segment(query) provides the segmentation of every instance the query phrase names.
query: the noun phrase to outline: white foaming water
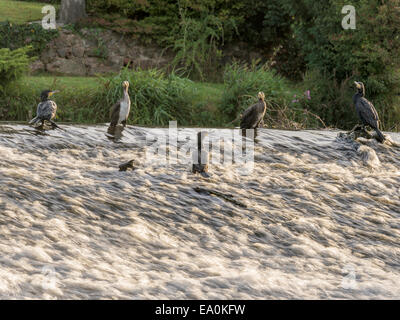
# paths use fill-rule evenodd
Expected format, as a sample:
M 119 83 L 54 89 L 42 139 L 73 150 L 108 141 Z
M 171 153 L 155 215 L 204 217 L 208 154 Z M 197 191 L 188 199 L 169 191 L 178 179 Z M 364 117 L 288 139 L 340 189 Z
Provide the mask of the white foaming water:
M 373 298 L 400 298 L 400 149 L 374 143 L 362 146 L 337 138 L 337 131 L 306 131 L 296 132 L 260 129 L 255 141 L 255 165 L 251 174 L 242 175 L 238 163 L 210 164 L 211 180 L 191 173 L 187 163 L 166 167 L 161 163 L 144 162 L 146 135 L 163 136 L 169 129 L 127 128 L 121 141 L 116 144 L 105 137 L 106 126 L 63 126 L 67 131 L 50 131 L 45 135 L 37 135 L 27 126 L 9 124 L 0 126 L 0 298 L 97 299 L 212 299 Z M 195 137 L 198 129 L 179 129 L 178 147 L 187 142 L 185 135 Z M 134 158 L 138 169 L 119 173 L 118 165 Z M 399 142 L 400 136 L 392 133 L 393 140 Z

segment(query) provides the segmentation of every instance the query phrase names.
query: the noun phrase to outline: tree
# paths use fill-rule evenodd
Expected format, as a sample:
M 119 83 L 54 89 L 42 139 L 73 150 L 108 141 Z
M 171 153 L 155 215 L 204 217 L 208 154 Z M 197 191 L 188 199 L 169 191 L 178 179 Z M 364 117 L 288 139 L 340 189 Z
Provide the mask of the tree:
M 29 67 L 29 63 L 33 61 L 33 58 L 28 58 L 28 52 L 33 48 L 29 46 L 20 48 L 13 51 L 7 48 L 0 48 L 0 94 L 3 93 L 7 86 L 8 85 L 19 78 L 28 71 Z
M 75 23 L 81 19 L 86 17 L 86 12 L 85 8 L 86 4 L 85 5 L 85 0 L 61 0 L 60 19 L 61 22 L 66 24 Z

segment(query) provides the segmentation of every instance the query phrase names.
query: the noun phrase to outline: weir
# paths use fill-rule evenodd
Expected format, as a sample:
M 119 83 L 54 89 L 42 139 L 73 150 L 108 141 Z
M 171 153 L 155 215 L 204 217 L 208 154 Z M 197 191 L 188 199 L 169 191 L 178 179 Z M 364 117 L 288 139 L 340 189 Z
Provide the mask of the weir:
M 210 162 L 210 179 L 204 179 L 190 172 L 190 164 L 178 161 L 172 165 L 144 162 L 145 148 L 155 143 L 145 138 L 150 135 L 160 138 L 168 133 L 168 128 L 157 129 L 127 126 L 120 141 L 114 143 L 104 136 L 107 126 L 60 125 L 66 130 L 51 130 L 39 135 L 29 126 L 9 123 L 0 125 L 0 294 L 0 299 L 13 292 L 15 298 L 59 298 L 200 299 L 220 299 L 339 298 L 400 298 L 400 264 L 399 260 L 400 230 L 400 149 L 369 140 L 360 143 L 344 139 L 337 130 L 307 131 L 258 130 L 254 142 L 254 161 L 252 171 L 242 175 L 242 163 Z M 177 128 L 177 153 L 187 141 L 184 136 L 195 136 L 200 129 Z M 120 173 L 119 165 L 135 158 L 135 169 Z M 391 140 L 400 143 L 400 134 L 390 133 Z M 222 134 L 227 138 L 233 136 L 233 130 L 227 130 Z M 201 129 L 213 133 L 218 129 Z

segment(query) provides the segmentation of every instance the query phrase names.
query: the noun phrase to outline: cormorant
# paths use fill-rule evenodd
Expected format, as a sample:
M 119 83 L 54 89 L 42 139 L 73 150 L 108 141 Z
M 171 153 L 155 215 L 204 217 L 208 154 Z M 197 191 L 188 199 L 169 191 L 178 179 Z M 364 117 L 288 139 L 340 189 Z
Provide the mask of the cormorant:
M 57 106 L 55 102 L 49 99 L 54 93 L 59 92 L 57 91 L 44 90 L 41 94 L 41 102 L 38 104 L 36 117 L 32 119 L 29 123 L 30 124 L 35 124 L 40 121 L 42 122 L 41 126 L 45 125 L 44 124 L 45 119 L 46 120 L 50 122 L 53 128 L 59 128 L 58 126 L 53 120 L 56 114 L 57 108 Z
M 107 131 L 108 134 L 113 135 L 115 134 L 115 130 L 117 125 L 122 124 L 125 128 L 126 124 L 126 123 L 130 110 L 131 101 L 128 93 L 129 83 L 128 81 L 123 81 L 122 86 L 124 91 L 124 95 L 122 99 L 117 102 L 111 109 L 111 122 Z
M 192 156 L 193 163 L 192 166 L 192 172 L 195 173 L 200 173 L 203 177 L 208 178 L 211 176 L 208 174 L 209 154 L 204 148 L 203 150 L 203 142 L 204 138 L 208 135 L 208 133 L 203 131 L 204 132 L 198 132 L 197 137 L 197 150 L 193 151 Z
M 266 110 L 265 96 L 263 92 L 259 92 L 258 95 L 259 101 L 255 104 L 246 109 L 242 115 L 240 124 L 240 128 L 243 129 L 254 129 L 259 126 L 262 127 L 263 125 L 263 120 Z
M 384 142 L 385 137 L 379 129 L 379 117 L 377 112 L 372 103 L 365 98 L 365 88 L 363 82 L 354 82 L 357 89 L 357 93 L 353 97 L 353 103 L 354 101 L 356 111 L 358 116 L 362 122 L 363 129 L 365 130 L 364 126 L 368 125 L 376 131 L 378 140 L 380 142 Z

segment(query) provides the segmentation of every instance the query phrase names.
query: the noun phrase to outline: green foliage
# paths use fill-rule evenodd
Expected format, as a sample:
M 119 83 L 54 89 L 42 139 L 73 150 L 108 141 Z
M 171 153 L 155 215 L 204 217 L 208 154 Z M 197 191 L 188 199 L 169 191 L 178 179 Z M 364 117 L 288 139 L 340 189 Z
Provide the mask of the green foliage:
M 250 65 L 235 63 L 227 66 L 224 72 L 224 82 L 225 90 L 222 99 L 222 103 L 219 111 L 224 114 L 230 120 L 234 119 L 238 114 L 242 112 L 253 102 L 259 91 L 263 91 L 268 101 L 279 104 L 289 99 L 291 93 L 288 89 L 288 82 L 279 76 L 271 69 L 267 65 L 257 66 L 256 62 Z
M 356 121 L 353 115 L 352 102 L 349 90 L 346 86 L 356 80 L 365 82 L 367 97 L 372 100 L 381 116 L 384 127 L 388 127 L 400 118 L 397 105 L 400 80 L 397 74 L 400 66 L 400 13 L 398 9 L 400 1 L 392 0 L 381 2 L 374 0 L 356 0 L 351 3 L 356 9 L 356 29 L 343 30 L 341 23 L 344 16 L 341 12 L 342 7 L 349 3 L 344 0 L 333 0 L 323 1 L 305 0 L 301 2 L 293 0 L 285 0 L 285 6 L 294 18 L 293 22 L 294 37 L 305 57 L 309 69 L 313 71 L 306 81 L 310 83 L 312 79 L 316 81 L 313 85 L 318 93 L 313 109 L 320 114 L 329 125 L 336 125 L 340 127 L 348 127 Z M 325 77 L 315 76 L 315 72 L 321 74 Z
M 224 91 L 219 109 L 223 123 L 236 122 L 239 120 L 239 116 L 244 110 L 257 101 L 257 93 L 261 91 L 265 93 L 267 109 L 265 124 L 270 127 L 298 129 L 302 128 L 319 127 L 323 125 L 318 116 L 312 113 L 308 110 L 290 103 L 291 99 L 297 91 L 293 90 L 287 80 L 278 75 L 267 65 L 258 66 L 254 61 L 252 65 L 242 65 L 235 63 L 226 67 L 224 74 Z
M 344 16 L 341 12 L 343 6 L 349 4 L 344 0 L 271 0 L 267 1 L 237 0 L 87 0 L 87 9 L 91 16 L 92 22 L 148 43 L 155 42 L 164 48 L 171 48 L 176 55 L 171 67 L 176 73 L 181 70 L 183 75 L 197 79 L 220 80 L 223 73 L 225 89 L 221 104 L 204 100 L 185 110 L 190 112 L 190 117 L 201 123 L 210 123 L 211 115 L 218 114 L 218 123 L 226 123 L 232 120 L 249 105 L 254 102 L 257 91 L 265 91 L 273 116 L 269 124 L 277 123 L 279 114 L 286 119 L 292 117 L 294 122 L 311 126 L 323 124 L 346 128 L 352 127 L 357 122 L 351 97 L 355 90 L 351 87 L 353 80 L 364 81 L 368 97 L 378 110 L 384 129 L 391 129 L 400 122 L 399 86 L 400 50 L 400 0 L 355 0 L 350 4 L 356 7 L 356 30 L 344 30 L 340 24 Z M 52 35 L 41 29 L 36 38 L 35 26 L 24 26 L 16 27 L 3 23 L 0 27 L 0 47 L 16 48 L 31 43 L 34 47 L 32 54 L 39 54 Z M 239 41 L 245 41 L 251 54 L 252 47 L 269 59 L 268 67 L 233 65 L 223 69 L 230 56 L 226 44 L 235 44 Z M 176 116 L 176 110 L 163 105 L 162 110 L 155 111 L 156 119 L 138 113 L 141 123 L 149 124 L 151 119 L 161 124 Z M 165 89 L 165 83 L 183 84 L 183 77 L 173 81 L 174 75 L 169 76 L 161 74 L 156 76 L 158 86 Z M 291 79 L 301 80 L 305 71 L 303 82 L 297 85 L 298 90 L 290 90 L 290 85 L 270 68 Z M 105 46 L 98 40 L 97 56 L 106 57 Z M 182 96 L 172 94 L 173 100 L 186 101 L 187 89 Z M 302 93 L 310 89 L 311 99 L 305 98 Z M 147 82 L 152 83 L 144 74 L 140 74 Z M 222 50 L 228 55 L 222 57 Z M 200 112 L 192 112 L 195 107 Z M 297 127 L 292 123 L 289 127 Z
M 142 10 L 146 12 L 148 9 L 149 3 L 145 0 L 86 0 L 86 6 L 89 11 L 99 12 L 117 12 L 129 17 L 133 17 L 139 13 Z
M 122 95 L 122 90 L 121 83 L 126 80 L 130 82 L 131 110 L 130 119 L 135 121 L 136 124 L 151 125 L 168 125 L 168 121 L 172 120 L 176 120 L 180 123 L 192 124 L 190 118 L 192 111 L 192 101 L 189 84 L 191 81 L 187 79 L 179 77 L 173 74 L 167 75 L 158 70 L 140 71 L 142 70 L 132 71 L 125 69 L 120 74 L 110 79 L 105 77 L 103 80 L 105 90 L 99 94 L 99 103 L 110 106 L 120 99 Z
M 201 19 L 186 18 L 186 9 L 181 8 L 180 12 L 181 18 L 181 22 L 175 30 L 172 36 L 174 40 L 173 49 L 176 53 L 175 57 L 172 64 L 175 68 L 177 66 L 182 68 L 189 74 L 195 73 L 200 79 L 204 80 L 204 72 L 211 71 L 208 67 L 213 68 L 216 64 L 216 60 L 221 57 L 221 52 L 219 48 L 223 41 L 223 27 L 221 22 L 215 15 L 206 15 Z
M 272 0 L 267 3 L 248 0 L 235 0 L 231 1 L 221 0 L 135 0 L 87 0 L 88 11 L 97 16 L 101 12 L 102 19 L 92 19 L 95 24 L 130 33 L 146 43 L 150 41 L 155 42 L 165 48 L 171 48 L 177 54 L 172 67 L 177 67 L 193 77 L 203 79 L 212 77 L 217 81 L 216 68 L 221 64 L 222 48 L 224 44 L 239 40 L 246 41 L 250 46 L 264 48 L 277 45 L 283 39 L 287 39 L 290 34 L 290 21 L 287 14 L 281 7 L 279 0 Z M 115 23 L 110 23 L 111 14 L 119 14 L 134 20 L 126 21 L 113 17 Z
M 39 55 L 44 49 L 49 41 L 58 36 L 58 30 L 46 30 L 42 28 L 41 24 L 19 25 L 7 21 L 5 22 L 0 22 L 0 48 L 9 48 L 13 50 L 28 45 L 32 46 L 32 50 L 29 52 L 30 56 Z
M 225 9 L 228 15 L 235 18 L 239 33 L 239 39 L 248 43 L 252 46 L 260 48 L 275 46 L 282 43 L 282 41 L 290 37 L 291 33 L 291 20 L 287 8 L 284 6 L 285 0 L 254 1 L 252 0 L 235 0 L 229 2 Z
M 97 123 L 108 122 L 110 109 L 116 102 L 122 98 L 122 82 L 126 80 L 130 82 L 129 90 L 132 106 L 129 120 L 130 124 L 166 126 L 170 120 L 177 120 L 179 125 L 192 126 L 211 126 L 220 125 L 220 121 L 216 117 L 214 111 L 222 90 L 222 86 L 195 83 L 187 78 L 182 78 L 173 74 L 167 75 L 158 70 L 136 71 L 124 69 L 120 74 L 108 77 L 98 78 L 60 77 L 56 78 L 46 77 L 35 77 L 23 78 L 8 89 L 6 95 L 0 95 L 0 119 L 25 121 L 30 119 L 35 114 L 41 91 L 45 89 L 61 91 L 53 96 L 59 107 L 57 114 L 57 121 L 85 123 Z M 210 100 L 208 96 L 211 89 L 215 96 Z
M 29 47 L 23 47 L 25 48 L 20 48 L 13 51 L 7 48 L 0 49 L 0 92 L 4 91 L 8 85 L 22 76 L 28 70 L 29 64 L 32 60 L 27 56 L 28 52 L 33 48 Z
M 302 96 L 293 97 L 293 101 L 292 104 L 300 106 L 304 109 L 308 110 L 319 115 L 328 126 L 347 128 L 351 127 L 357 121 L 352 98 L 355 89 L 351 87 L 351 82 L 348 78 L 340 82 L 330 74 L 321 72 L 317 70 L 306 72 L 304 80 L 301 84 L 303 91 L 309 90 L 310 94 L 310 99 L 306 99 Z
M 91 33 L 88 37 L 97 43 L 97 45 L 95 49 L 93 50 L 92 54 L 97 57 L 104 59 L 107 59 L 108 57 L 108 50 L 106 45 L 100 33 L 101 30 L 99 29 L 95 29 L 92 35 Z

